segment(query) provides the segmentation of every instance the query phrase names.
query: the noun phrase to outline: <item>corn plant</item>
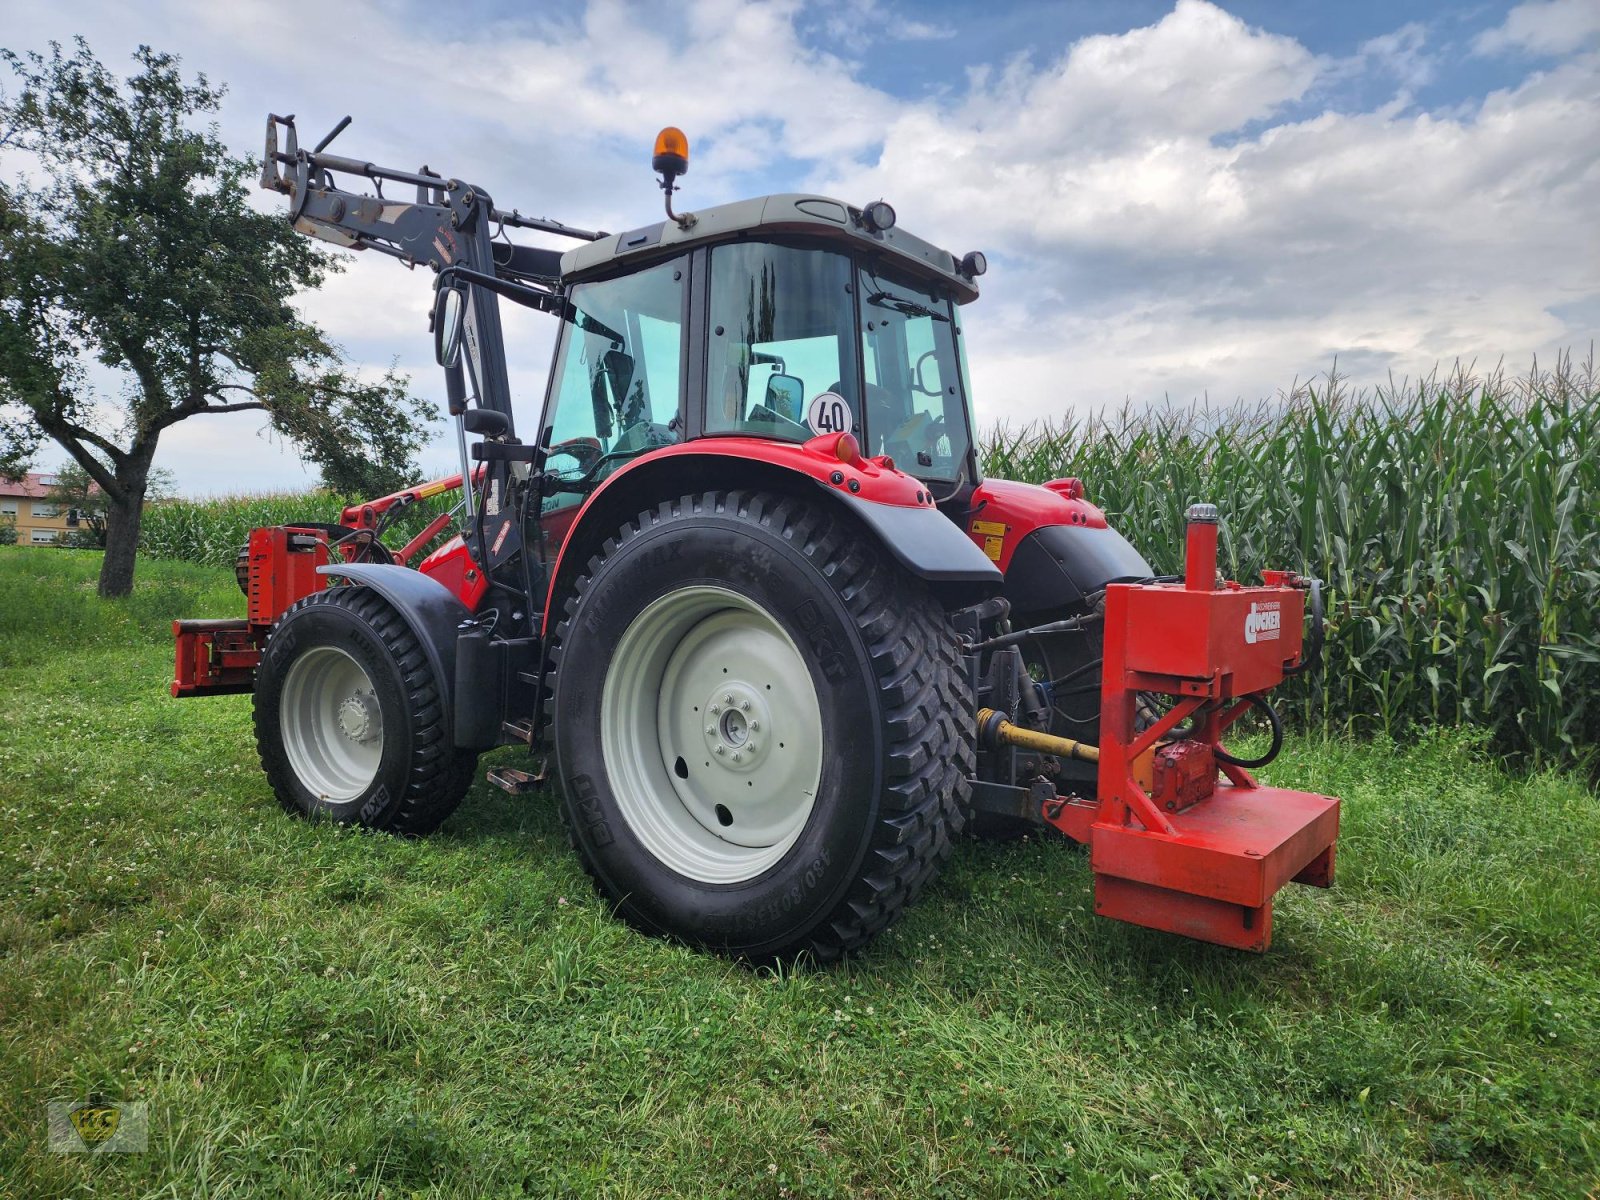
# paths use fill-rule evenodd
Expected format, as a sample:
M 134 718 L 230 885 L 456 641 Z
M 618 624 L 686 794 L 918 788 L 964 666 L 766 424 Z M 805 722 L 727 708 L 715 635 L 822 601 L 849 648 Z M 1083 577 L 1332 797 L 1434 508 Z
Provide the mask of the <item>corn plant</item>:
M 232 566 L 252 528 L 298 522 L 336 523 L 344 507 L 352 500 L 322 489 L 304 492 L 227 495 L 195 500 L 176 500 L 153 503 L 145 509 L 141 533 L 141 552 L 153 558 L 177 559 L 216 566 Z M 383 540 L 396 550 L 460 497 L 458 492 L 410 506 L 396 518 Z
M 1232 577 L 1253 581 L 1263 567 L 1287 565 L 1328 582 L 1328 636 L 1324 668 L 1284 688 L 1287 708 L 1301 723 L 1330 730 L 1379 730 L 1398 737 L 1417 724 L 1480 724 L 1490 729 L 1497 749 L 1534 762 L 1595 762 L 1591 750 L 1600 736 L 1600 384 L 1593 364 L 1563 361 L 1519 378 L 1463 370 L 1356 394 L 1337 376 L 1290 390 L 1274 403 L 1225 409 L 1169 408 L 992 428 L 982 439 L 986 470 L 995 476 L 1038 481 L 1073 474 L 1161 573 L 1182 569 L 1184 508 L 1194 500 L 1213 500 L 1223 509 L 1222 561 Z

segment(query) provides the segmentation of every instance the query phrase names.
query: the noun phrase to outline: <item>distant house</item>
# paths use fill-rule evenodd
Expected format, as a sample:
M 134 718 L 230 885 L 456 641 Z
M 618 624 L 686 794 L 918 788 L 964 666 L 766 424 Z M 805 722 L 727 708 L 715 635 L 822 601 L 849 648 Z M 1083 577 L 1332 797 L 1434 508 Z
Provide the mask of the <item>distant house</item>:
M 58 478 L 53 474 L 31 472 L 18 482 L 0 481 L 0 521 L 10 517 L 16 524 L 18 545 L 52 545 L 81 526 L 77 510 L 59 508 L 48 502 L 47 497 Z

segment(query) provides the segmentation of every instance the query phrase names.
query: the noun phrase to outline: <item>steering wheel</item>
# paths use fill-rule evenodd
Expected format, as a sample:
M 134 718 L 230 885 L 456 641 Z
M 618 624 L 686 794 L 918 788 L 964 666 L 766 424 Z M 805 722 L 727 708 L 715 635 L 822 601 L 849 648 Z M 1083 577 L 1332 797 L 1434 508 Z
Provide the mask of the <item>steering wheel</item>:
M 591 437 L 578 437 L 565 440 L 550 447 L 547 456 L 568 455 L 578 460 L 578 473 L 587 473 L 598 461 L 603 453 L 603 448 L 598 439 Z

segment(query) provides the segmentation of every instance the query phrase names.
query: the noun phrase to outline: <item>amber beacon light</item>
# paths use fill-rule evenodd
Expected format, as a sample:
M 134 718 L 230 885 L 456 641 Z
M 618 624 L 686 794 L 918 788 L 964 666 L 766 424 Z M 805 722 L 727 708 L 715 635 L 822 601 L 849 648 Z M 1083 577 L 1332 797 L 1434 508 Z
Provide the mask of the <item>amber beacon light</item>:
M 684 133 L 676 127 L 669 126 L 661 130 L 656 139 L 651 167 L 660 175 L 660 185 L 665 195 L 666 215 L 686 231 L 695 224 L 694 214 L 674 214 L 672 204 L 675 178 L 687 172 L 689 154 L 688 141 Z
M 674 178 L 687 172 L 689 156 L 688 140 L 679 128 L 669 126 L 661 130 L 656 139 L 652 162 L 652 169 L 667 178 L 664 186 L 669 187 Z

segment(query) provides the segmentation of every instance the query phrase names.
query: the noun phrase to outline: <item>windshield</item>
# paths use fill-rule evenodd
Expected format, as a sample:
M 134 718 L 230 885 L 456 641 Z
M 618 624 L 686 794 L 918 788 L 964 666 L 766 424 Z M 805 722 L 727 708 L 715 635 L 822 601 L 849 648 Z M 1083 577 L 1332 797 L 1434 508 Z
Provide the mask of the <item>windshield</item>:
M 681 265 L 670 261 L 622 278 L 579 285 L 571 290 L 554 373 L 555 385 L 546 419 L 550 424 L 548 469 L 562 478 L 599 478 L 633 455 L 680 440 L 679 395 L 683 295 Z M 580 496 L 561 494 L 545 498 L 545 510 L 578 503 Z
M 899 468 L 922 479 L 956 483 L 964 473 L 970 443 L 954 305 L 937 290 L 863 269 L 860 273 L 862 363 L 866 387 L 866 426 L 869 454 L 890 454 Z

